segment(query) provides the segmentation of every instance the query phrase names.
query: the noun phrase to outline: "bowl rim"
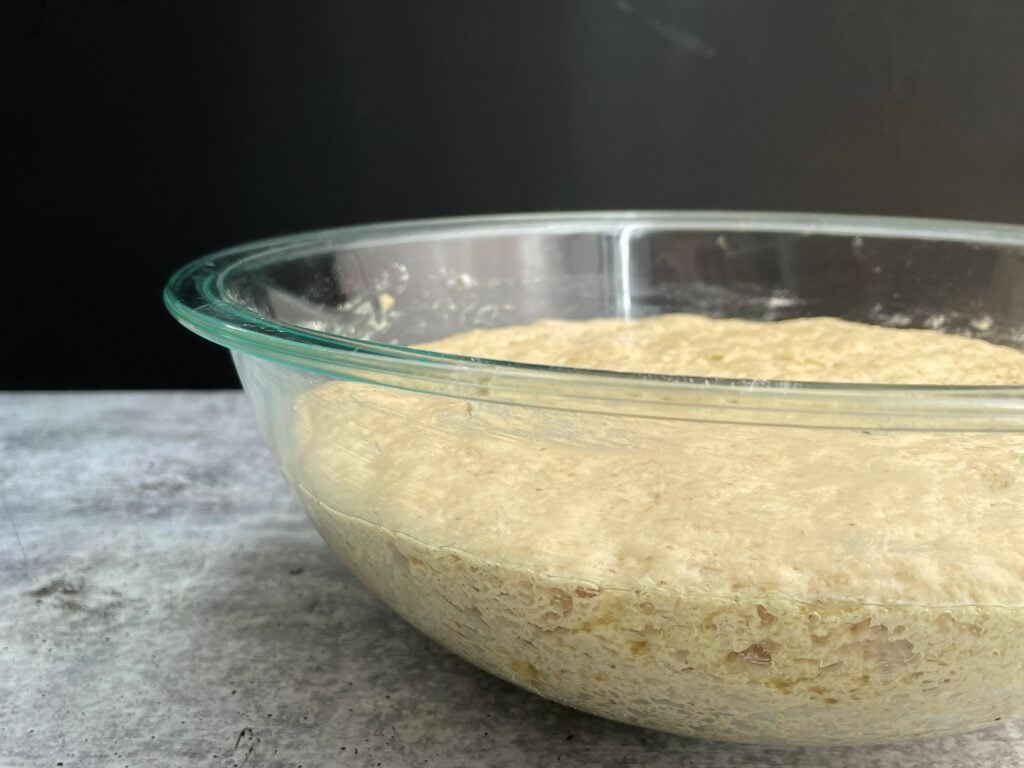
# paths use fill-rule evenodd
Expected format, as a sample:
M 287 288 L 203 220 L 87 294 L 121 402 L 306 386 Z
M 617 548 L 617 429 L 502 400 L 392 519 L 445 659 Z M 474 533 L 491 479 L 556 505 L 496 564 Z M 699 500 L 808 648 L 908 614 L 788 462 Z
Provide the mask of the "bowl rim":
M 320 376 L 480 401 L 630 416 L 797 426 L 891 430 L 1024 431 L 1024 385 L 897 385 L 737 379 L 637 373 L 541 365 L 451 354 L 333 334 L 279 322 L 232 300 L 224 285 L 233 272 L 244 266 L 300 257 L 346 246 L 390 244 L 431 236 L 448 238 L 523 232 L 567 233 L 627 233 L 668 228 L 678 231 L 716 229 L 734 232 L 875 237 L 956 242 L 1021 248 L 1024 258 L 1024 226 L 934 219 L 809 213 L 687 211 L 586 211 L 574 212 L 506 214 L 410 220 L 324 229 L 254 241 L 220 250 L 186 264 L 171 276 L 162 292 L 166 307 L 179 322 L 200 336 L 232 350 Z

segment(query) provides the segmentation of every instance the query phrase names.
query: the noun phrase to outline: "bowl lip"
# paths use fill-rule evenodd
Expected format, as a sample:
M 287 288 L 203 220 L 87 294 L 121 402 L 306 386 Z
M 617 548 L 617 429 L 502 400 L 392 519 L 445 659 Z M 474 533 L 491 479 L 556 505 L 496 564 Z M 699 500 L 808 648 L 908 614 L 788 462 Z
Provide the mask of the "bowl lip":
M 724 230 L 728 232 L 875 237 L 956 242 L 1024 248 L 1024 226 L 935 219 L 817 213 L 718 211 L 651 211 L 633 210 L 506 214 L 407 220 L 323 229 L 252 241 L 208 254 L 181 267 L 169 279 L 163 291 L 164 304 L 177 320 L 198 335 L 232 350 L 317 375 L 477 400 L 606 413 L 732 422 L 895 429 L 1024 431 L 1024 385 L 904 385 L 737 379 L 637 373 L 551 366 L 451 354 L 322 332 L 275 321 L 232 300 L 225 288 L 225 280 L 244 265 L 321 253 L 328 248 L 389 244 L 431 236 L 448 238 L 523 232 L 621 234 L 669 228 L 675 231 Z

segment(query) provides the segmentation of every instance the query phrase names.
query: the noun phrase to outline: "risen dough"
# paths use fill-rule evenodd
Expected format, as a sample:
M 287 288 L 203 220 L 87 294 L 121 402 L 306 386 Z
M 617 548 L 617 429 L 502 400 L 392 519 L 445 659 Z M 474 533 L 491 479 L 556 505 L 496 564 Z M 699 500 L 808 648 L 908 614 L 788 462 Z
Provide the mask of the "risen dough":
M 413 624 L 474 663 L 541 694 L 609 717 L 672 731 L 730 740 L 816 744 L 857 744 L 952 732 L 1024 713 L 1024 494 L 1017 475 L 1024 466 L 1024 439 L 1016 433 L 909 432 L 753 426 L 563 413 L 414 394 L 348 382 L 330 382 L 297 399 L 294 454 L 283 463 L 316 525 L 353 570 Z M 470 332 L 428 346 L 440 351 L 553 365 L 719 377 L 887 383 L 996 384 L 1024 382 L 1024 356 L 1012 349 L 934 332 L 884 329 L 820 318 L 764 324 L 676 315 L 637 321 L 543 321 L 529 326 Z

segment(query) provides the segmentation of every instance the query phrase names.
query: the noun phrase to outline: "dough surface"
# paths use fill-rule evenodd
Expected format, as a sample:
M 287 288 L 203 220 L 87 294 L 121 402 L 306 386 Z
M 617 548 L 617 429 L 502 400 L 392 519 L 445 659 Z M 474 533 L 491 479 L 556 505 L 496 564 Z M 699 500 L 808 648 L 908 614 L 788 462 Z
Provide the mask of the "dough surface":
M 1024 384 L 1024 353 L 975 339 L 928 330 L 884 328 L 819 316 L 769 323 L 732 319 L 713 319 L 697 315 L 671 314 L 636 320 L 599 319 L 582 322 L 546 320 L 512 328 L 475 330 L 459 334 L 424 347 L 448 353 L 568 367 L 703 377 L 848 383 L 949 385 L 999 385 Z

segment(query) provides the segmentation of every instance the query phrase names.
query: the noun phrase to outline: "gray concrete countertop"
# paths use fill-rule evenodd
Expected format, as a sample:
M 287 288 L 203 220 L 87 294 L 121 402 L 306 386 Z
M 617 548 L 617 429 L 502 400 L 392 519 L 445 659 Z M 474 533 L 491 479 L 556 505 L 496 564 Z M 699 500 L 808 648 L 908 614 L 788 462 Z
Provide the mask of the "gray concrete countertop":
M 0 766 L 246 766 L 252 768 L 336 766 L 604 766 L 781 767 L 1017 768 L 1024 765 L 1024 723 L 1016 722 L 961 737 L 886 748 L 818 750 L 766 748 L 695 741 L 617 724 L 552 704 L 487 675 L 448 653 L 402 622 L 347 573 L 298 510 L 257 433 L 248 405 L 240 393 L 116 393 L 95 395 L 5 394 L 0 401 Z

